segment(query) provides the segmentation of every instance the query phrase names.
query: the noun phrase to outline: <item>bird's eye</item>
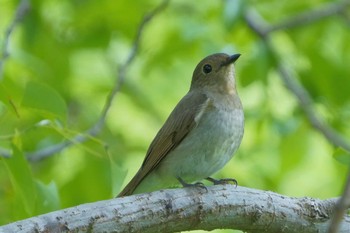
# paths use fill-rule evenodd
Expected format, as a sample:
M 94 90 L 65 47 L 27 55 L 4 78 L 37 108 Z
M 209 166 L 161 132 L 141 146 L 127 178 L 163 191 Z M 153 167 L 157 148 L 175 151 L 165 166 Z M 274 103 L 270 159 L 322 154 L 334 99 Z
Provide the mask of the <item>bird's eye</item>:
M 203 67 L 203 72 L 206 74 L 210 73 L 212 70 L 212 66 L 208 64 L 205 64 Z

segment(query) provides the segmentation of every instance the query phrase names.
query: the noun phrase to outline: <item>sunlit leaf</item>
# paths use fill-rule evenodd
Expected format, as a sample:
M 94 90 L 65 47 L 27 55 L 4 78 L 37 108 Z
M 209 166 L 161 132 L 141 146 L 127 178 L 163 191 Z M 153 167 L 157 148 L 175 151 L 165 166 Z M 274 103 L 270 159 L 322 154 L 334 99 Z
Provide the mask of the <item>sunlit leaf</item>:
M 246 1 L 242 0 L 229 0 L 225 1 L 223 14 L 224 18 L 224 21 L 228 28 L 232 28 L 242 16 L 244 12 L 244 8 Z
M 271 55 L 263 41 L 256 41 L 253 48 L 253 54 L 249 55 L 246 63 L 250 64 L 246 66 L 241 69 L 241 73 L 239 75 L 240 79 L 240 83 L 244 86 L 248 85 L 254 81 L 261 80 L 265 81 L 267 78 L 268 73 L 272 67 L 273 60 L 272 59 Z
M 46 213 L 51 211 L 56 210 L 60 207 L 60 200 L 58 190 L 56 185 L 53 181 L 46 185 L 40 181 L 37 180 L 35 183 L 36 185 L 38 195 L 37 202 L 37 213 L 41 214 L 42 213 Z
M 111 173 L 112 179 L 111 177 L 112 185 L 112 191 L 113 195 L 114 195 L 118 194 L 121 190 L 122 189 L 122 185 L 127 174 L 127 171 L 120 166 L 111 159 Z
M 46 116 L 53 118 L 58 118 L 63 121 L 65 121 L 67 113 L 67 108 L 64 100 L 56 90 L 44 84 L 35 82 L 29 82 L 26 87 L 24 93 L 22 102 L 22 106 L 32 108 L 40 111 Z
M 350 153 L 342 148 L 339 147 L 335 149 L 333 153 L 333 157 L 339 162 L 346 165 L 350 165 Z
M 19 198 L 18 199 L 22 204 L 24 210 L 29 217 L 35 212 L 35 201 L 37 195 L 31 171 L 29 167 L 28 162 L 21 151 L 14 145 L 12 148 L 13 153 L 11 158 L 7 159 L 2 159 L 6 167 L 11 180 L 11 182 Z M 23 211 L 19 209 L 18 212 Z

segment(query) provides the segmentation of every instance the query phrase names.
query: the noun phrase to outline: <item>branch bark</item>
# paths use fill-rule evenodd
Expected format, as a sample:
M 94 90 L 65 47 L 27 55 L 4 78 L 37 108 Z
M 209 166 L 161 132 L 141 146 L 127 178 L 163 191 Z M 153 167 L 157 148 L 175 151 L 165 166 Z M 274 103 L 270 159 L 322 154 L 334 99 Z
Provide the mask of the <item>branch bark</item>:
M 337 202 L 337 198 L 322 200 L 304 197 L 300 198 L 292 198 L 268 191 L 264 191 L 230 185 L 209 186 L 207 190 L 192 188 L 165 190 L 85 204 L 61 210 L 16 222 L 0 227 L 0 233 L 69 232 L 152 232 L 173 232 L 198 229 L 211 230 L 220 228 L 237 229 L 249 232 L 283 232 L 287 233 L 302 232 L 326 232 L 334 206 Z M 340 233 L 350 232 L 350 217 L 346 215 L 339 229 Z

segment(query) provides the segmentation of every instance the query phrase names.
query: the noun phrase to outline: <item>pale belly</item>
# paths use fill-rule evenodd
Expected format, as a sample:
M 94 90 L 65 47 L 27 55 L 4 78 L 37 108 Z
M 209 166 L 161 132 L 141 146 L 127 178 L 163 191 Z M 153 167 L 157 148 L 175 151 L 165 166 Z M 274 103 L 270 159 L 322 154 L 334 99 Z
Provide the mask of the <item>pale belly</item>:
M 188 183 L 201 180 L 211 175 L 221 169 L 233 156 L 240 144 L 243 136 L 244 126 L 244 119 L 243 110 L 236 110 L 228 112 L 223 110 L 219 113 L 207 113 L 203 115 L 198 126 L 191 131 L 175 150 L 169 153 L 161 162 L 158 167 L 147 176 L 140 184 L 135 193 L 148 191 L 149 187 L 156 188 L 164 188 L 178 184 L 176 177 L 181 177 L 184 181 Z

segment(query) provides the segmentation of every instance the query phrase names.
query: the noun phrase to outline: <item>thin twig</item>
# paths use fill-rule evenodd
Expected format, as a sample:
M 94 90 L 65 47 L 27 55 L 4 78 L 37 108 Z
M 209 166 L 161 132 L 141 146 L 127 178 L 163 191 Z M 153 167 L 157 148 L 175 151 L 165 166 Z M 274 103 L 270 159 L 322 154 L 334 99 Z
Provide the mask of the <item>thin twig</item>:
M 296 78 L 293 77 L 293 73 L 289 71 L 285 65 L 279 64 L 278 67 L 279 72 L 282 79 L 287 88 L 295 95 L 298 100 L 300 107 L 302 108 L 310 122 L 313 127 L 323 134 L 326 139 L 335 146 L 340 147 L 344 149 L 350 153 L 350 145 L 348 141 L 343 137 L 335 130 L 324 122 L 323 118 L 320 118 L 312 105 L 313 103 L 311 98 L 309 94 L 302 85 L 298 82 Z
M 0 60 L 0 81 L 2 80 L 3 76 L 3 69 L 5 61 L 9 58 L 10 54 L 9 53 L 9 46 L 10 38 L 16 26 L 23 18 L 29 11 L 30 7 L 30 3 L 29 0 L 22 0 L 18 6 L 15 13 L 14 17 L 12 21 L 8 27 L 5 32 L 2 50 L 2 56 Z
M 281 61 L 273 47 L 270 40 L 268 30 L 265 28 L 269 26 L 256 11 L 251 10 L 245 14 L 245 18 L 247 23 L 256 34 L 260 36 L 263 41 L 273 57 L 277 65 L 280 76 L 284 83 L 287 88 L 294 94 L 298 101 L 301 108 L 302 108 L 310 122 L 313 127 L 323 134 L 323 135 L 328 141 L 334 145 L 342 148 L 350 152 L 350 146 L 349 142 L 344 139 L 341 135 L 328 125 L 318 115 L 312 105 L 313 101 L 309 94 L 301 84 L 297 80 L 292 73 L 288 69 Z
M 50 156 L 55 153 L 59 152 L 68 147 L 74 144 L 82 143 L 88 140 L 91 136 L 95 136 L 100 133 L 105 123 L 106 117 L 111 107 L 113 101 L 124 83 L 126 77 L 126 73 L 128 68 L 135 58 L 139 49 L 141 37 L 145 27 L 153 18 L 167 6 L 169 0 L 165 0 L 149 13 L 145 15 L 138 28 L 136 36 L 133 43 L 133 46 L 129 55 L 124 64 L 121 65 L 117 73 L 116 77 L 116 81 L 114 86 L 110 93 L 107 97 L 104 107 L 98 120 L 94 125 L 83 134 L 80 134 L 74 137 L 72 140 L 63 142 L 43 149 L 39 151 L 28 154 L 28 159 L 31 161 L 39 161 L 45 158 Z
M 29 152 L 25 153 L 29 161 L 39 161 L 54 154 L 59 152 L 68 147 L 78 143 L 82 143 L 86 141 L 90 138 L 99 134 L 105 124 L 105 120 L 115 98 L 117 93 L 119 92 L 126 78 L 126 74 L 128 68 L 135 58 L 139 49 L 140 45 L 140 41 L 146 25 L 158 14 L 165 9 L 169 2 L 169 0 L 164 0 L 155 8 L 150 12 L 144 16 L 138 27 L 136 35 L 133 43 L 132 48 L 125 62 L 120 66 L 116 75 L 115 82 L 113 88 L 107 97 L 103 109 L 97 122 L 89 129 L 84 133 L 79 134 L 69 140 L 42 149 L 34 152 Z M 10 157 L 11 155 L 10 151 L 5 150 L 0 148 L 0 156 L 5 157 Z
M 11 154 L 9 150 L 2 148 L 0 148 L 0 156 L 4 158 L 10 158 L 11 156 Z
M 286 86 L 296 97 L 300 106 L 304 111 L 312 126 L 324 135 L 327 140 L 334 145 L 342 148 L 350 152 L 350 144 L 336 131 L 325 123 L 324 120 L 319 117 L 312 105 L 313 103 L 312 99 L 309 94 L 301 84 L 297 80 L 289 69 L 282 63 L 272 45 L 270 38 L 269 28 L 279 28 L 277 27 L 269 26 L 256 11 L 250 11 L 245 14 L 246 22 L 251 28 L 265 43 L 277 65 L 280 76 Z M 337 233 L 343 219 L 345 211 L 350 205 L 350 169 L 344 191 L 342 196 L 335 207 L 333 213 L 333 217 L 328 230 L 328 233 Z M 333 14 L 339 13 L 338 11 L 332 10 Z M 318 17 L 320 20 L 322 17 Z M 325 15 L 323 11 L 323 16 Z
M 13 19 L 10 24 L 7 28 L 5 32 L 4 37 L 2 48 L 2 54 L 0 60 L 0 81 L 3 79 L 4 65 L 6 61 L 9 57 L 10 55 L 9 50 L 9 46 L 10 40 L 12 33 L 19 22 L 21 22 L 24 17 L 29 11 L 31 6 L 30 5 L 30 1 L 28 0 L 22 0 L 19 4 L 14 15 Z M 6 158 L 12 157 L 11 156 L 11 154 L 9 150 L 2 148 L 0 148 L 0 156 Z
M 132 49 L 125 63 L 121 65 L 117 73 L 116 82 L 111 92 L 108 96 L 100 117 L 97 123 L 89 130 L 88 129 L 88 134 L 94 136 L 100 132 L 105 122 L 106 117 L 114 99 L 115 99 L 115 95 L 119 92 L 124 82 L 126 77 L 126 73 L 128 68 L 135 58 L 140 46 L 141 37 L 145 27 L 154 17 L 156 15 L 166 8 L 169 0 L 164 0 L 163 2 L 150 12 L 145 15 L 138 28 L 136 36 L 134 40 Z
M 271 32 L 281 30 L 288 29 L 296 27 L 304 26 L 326 18 L 329 17 L 345 12 L 350 5 L 350 1 L 348 0 L 343 0 L 345 1 L 326 4 L 320 8 L 306 11 L 295 16 L 289 18 L 279 23 L 270 26 L 267 30 L 267 32 Z
M 332 218 L 328 229 L 328 233 L 335 233 L 339 232 L 340 224 L 344 218 L 345 212 L 350 206 L 350 169 L 349 171 L 346 184 L 344 189 L 342 197 L 338 200 L 336 205 L 335 205 L 333 217 Z

